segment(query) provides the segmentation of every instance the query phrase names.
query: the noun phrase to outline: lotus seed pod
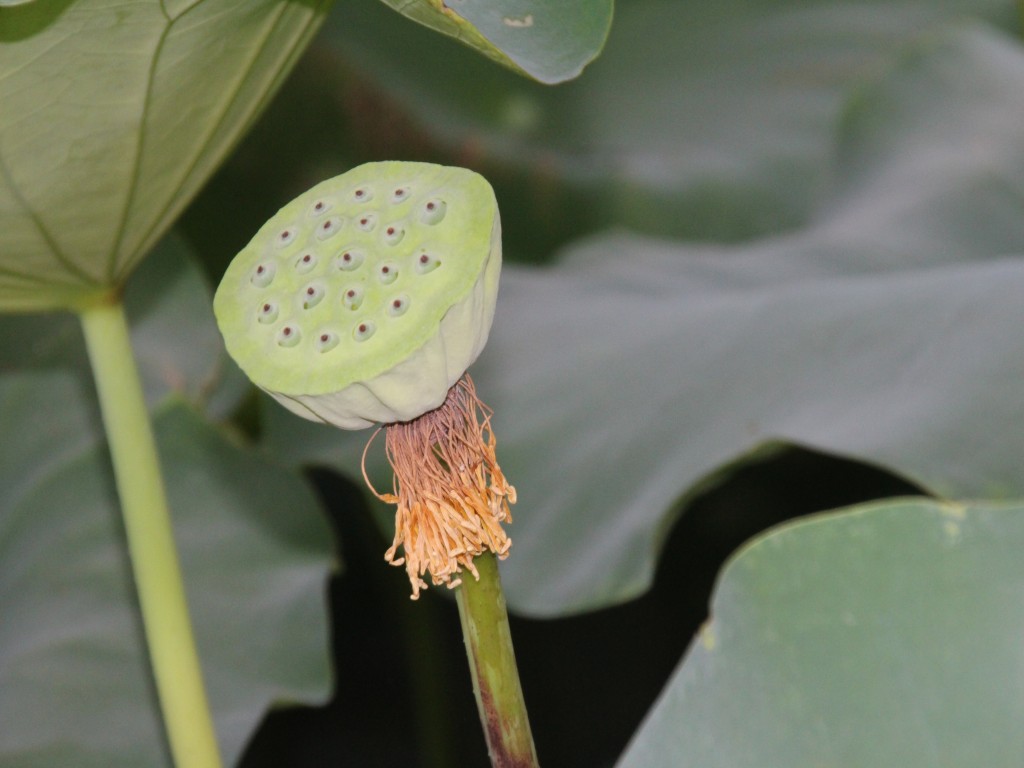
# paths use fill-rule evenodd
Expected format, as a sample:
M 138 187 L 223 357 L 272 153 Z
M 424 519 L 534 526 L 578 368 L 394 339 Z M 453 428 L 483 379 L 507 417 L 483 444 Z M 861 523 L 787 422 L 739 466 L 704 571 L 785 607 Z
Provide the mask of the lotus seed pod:
M 215 295 L 214 309 L 228 351 L 251 380 L 300 417 L 358 430 L 376 423 L 407 422 L 437 407 L 484 348 L 493 318 L 501 261 L 500 222 L 493 190 L 483 177 L 466 169 L 411 162 L 380 162 L 365 164 L 315 186 L 279 210 L 230 264 Z

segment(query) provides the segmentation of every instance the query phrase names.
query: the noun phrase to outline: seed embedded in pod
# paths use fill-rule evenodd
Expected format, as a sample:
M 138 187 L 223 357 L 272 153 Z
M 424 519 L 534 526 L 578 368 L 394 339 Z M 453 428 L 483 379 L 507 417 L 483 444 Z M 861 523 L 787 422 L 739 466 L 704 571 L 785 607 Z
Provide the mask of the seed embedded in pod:
M 434 255 L 427 252 L 421 252 L 417 258 L 415 264 L 415 271 L 421 275 L 429 273 L 441 266 L 441 261 Z
M 353 331 L 353 338 L 358 342 L 366 341 L 372 336 L 376 329 L 375 324 L 369 321 L 363 321 L 356 325 Z
M 362 230 L 366 232 L 373 231 L 377 222 L 377 218 L 375 214 L 371 213 L 367 213 L 360 216 L 357 220 L 357 226 Z
M 314 217 L 318 216 L 331 209 L 333 205 L 330 200 L 319 199 L 310 207 L 309 216 Z
M 363 289 L 357 285 L 346 289 L 343 294 L 342 304 L 348 309 L 353 311 L 358 310 L 361 306 L 363 301 L 364 295 Z
M 363 202 L 367 202 L 373 199 L 373 193 L 371 188 L 365 186 L 356 188 L 352 193 L 352 199 L 356 202 L 362 203 Z
M 435 225 L 439 223 L 444 219 L 447 208 L 446 201 L 436 198 L 427 201 L 423 206 L 420 218 L 422 222 L 431 225 Z
M 337 264 L 338 268 L 344 271 L 353 271 L 362 265 L 365 259 L 365 255 L 361 250 L 353 249 L 346 249 L 337 258 Z
M 279 312 L 276 302 L 265 302 L 260 305 L 257 315 L 258 322 L 265 324 L 270 324 L 277 320 Z
M 316 306 L 324 298 L 325 290 L 322 284 L 316 283 L 310 283 L 304 290 L 302 294 L 303 308 L 307 310 Z
M 297 258 L 294 263 L 295 270 L 301 274 L 309 273 L 315 266 L 317 261 L 316 255 L 310 252 L 306 252 Z
M 296 228 L 290 227 L 279 232 L 276 241 L 278 247 L 283 247 L 289 245 L 295 240 L 296 234 Z
M 301 338 L 301 333 L 298 327 L 290 324 L 282 327 L 278 333 L 277 338 L 278 345 L 284 347 L 293 347 L 297 345 Z
M 318 334 L 316 342 L 316 346 L 319 352 L 324 353 L 329 351 L 337 346 L 340 340 L 338 335 L 332 331 L 323 331 Z
M 396 265 L 389 262 L 390 263 L 381 264 L 377 269 L 377 275 L 378 279 L 382 284 L 387 285 L 393 283 L 398 277 L 399 271 Z
M 252 273 L 251 282 L 258 287 L 266 287 L 272 282 L 276 273 L 276 264 L 273 262 L 265 262 L 259 264 Z
M 401 203 L 408 199 L 408 198 L 411 193 L 410 187 L 406 186 L 394 188 L 391 194 L 391 203 Z
M 331 237 L 339 231 L 342 227 L 343 222 L 338 216 L 332 216 L 317 226 L 316 231 L 316 238 L 322 241 Z
M 387 245 L 394 246 L 401 242 L 405 233 L 404 229 L 397 225 L 393 224 L 387 226 L 384 230 L 383 237 L 384 241 Z
M 391 299 L 388 303 L 387 312 L 391 317 L 398 317 L 404 314 L 408 310 L 409 304 L 409 297 L 403 293 Z

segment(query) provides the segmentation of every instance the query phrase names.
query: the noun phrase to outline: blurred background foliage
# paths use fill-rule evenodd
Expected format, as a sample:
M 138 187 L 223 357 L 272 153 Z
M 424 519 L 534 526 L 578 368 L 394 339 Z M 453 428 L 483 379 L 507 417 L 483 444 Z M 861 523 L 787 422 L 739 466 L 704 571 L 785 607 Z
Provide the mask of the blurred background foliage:
M 503 570 L 513 608 L 549 621 L 518 619 L 515 630 L 541 756 L 556 765 L 610 765 L 705 614 L 709 585 L 727 554 L 771 523 L 872 498 L 921 493 L 1002 498 L 1019 496 L 1019 433 L 995 428 L 1023 415 L 1015 293 L 1020 290 L 1022 225 L 1020 8 L 1009 2 L 696 2 L 620 1 L 606 48 L 580 78 L 552 89 L 524 80 L 414 26 L 392 27 L 386 10 L 374 4 L 339 5 L 267 116 L 198 200 L 182 223 L 214 276 L 268 214 L 310 184 L 362 161 L 391 157 L 468 165 L 488 176 L 500 197 L 509 269 L 492 341 L 476 369 L 479 385 L 493 406 L 506 469 L 518 480 L 523 501 L 512 532 L 518 546 Z M 341 437 L 262 407 L 262 440 L 295 466 L 330 466 L 353 478 L 363 436 Z M 630 754 L 636 765 L 708 764 L 710 756 L 671 736 L 694 714 L 685 708 L 644 732 Z M 321 469 L 340 520 L 362 505 L 357 491 Z M 893 699 L 865 668 L 882 650 L 865 645 L 852 663 L 867 691 Z M 757 733 L 764 712 L 733 711 L 735 728 Z M 796 739 L 783 764 L 813 764 Z M 444 677 L 458 680 L 458 650 L 448 647 Z M 778 727 L 810 716 L 782 706 Z M 718 692 L 736 707 L 742 685 Z M 1001 745 L 991 756 L 995 764 L 1013 764 Z M 708 738 L 742 743 L 732 730 Z M 723 764 L 744 764 L 741 749 Z M 847 752 L 848 765 L 871 763 Z M 1016 663 L 1007 651 L 991 663 Z M 571 665 L 559 649 L 576 648 Z
M 881 765 L 961 765 L 952 743 L 986 766 L 1019 766 L 1023 750 L 1011 724 L 1022 708 L 1013 690 L 1022 567 L 1017 552 L 1024 404 L 1021 292 L 1024 288 L 1024 59 L 1021 5 L 1007 0 L 721 0 L 620 0 L 604 52 L 578 79 L 554 87 L 532 82 L 370 0 L 340 0 L 264 115 L 185 212 L 170 247 L 191 251 L 211 284 L 266 218 L 303 189 L 367 160 L 406 159 L 465 165 L 486 175 L 499 195 L 508 261 L 492 340 L 473 373 L 495 416 L 502 466 L 519 489 L 512 556 L 503 566 L 524 688 L 543 765 L 592 766 L 625 765 Z M 310 487 L 329 516 L 343 569 L 330 583 L 335 692 L 324 707 L 284 705 L 317 697 L 316 687 L 293 684 L 244 750 L 243 766 L 486 766 L 453 604 L 434 589 L 410 605 L 401 571 L 382 567 L 388 518 L 354 481 L 365 434 L 342 435 L 295 419 L 243 387 L 218 349 L 196 377 L 168 375 L 156 353 L 152 373 L 241 447 L 297 482 L 304 511 Z M 149 348 L 188 350 L 203 322 L 168 327 Z M 903 500 L 834 511 L 847 505 L 908 495 L 980 499 L 979 504 Z M 753 536 L 719 577 L 713 617 L 691 649 L 724 561 Z M 7 324 L 4 341 L 13 349 L 38 326 Z M 316 665 L 315 641 L 291 654 L 296 663 Z M 759 534 L 784 520 L 828 511 L 812 520 Z M 153 260 L 154 281 L 176 269 Z M 7 378 L 22 393 L 38 382 Z

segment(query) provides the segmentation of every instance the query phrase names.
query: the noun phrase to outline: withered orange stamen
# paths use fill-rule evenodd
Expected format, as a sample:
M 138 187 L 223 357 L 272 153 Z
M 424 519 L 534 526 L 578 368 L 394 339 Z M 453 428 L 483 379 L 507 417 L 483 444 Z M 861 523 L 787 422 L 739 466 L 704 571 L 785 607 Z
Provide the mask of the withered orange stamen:
M 385 560 L 396 566 L 404 564 L 411 583 L 413 600 L 428 586 L 423 577 L 429 572 L 433 585 L 445 584 L 451 589 L 462 582 L 458 575 L 464 568 L 477 577 L 473 558 L 489 549 L 504 560 L 512 543 L 500 523 L 512 521 L 509 506 L 515 503 L 517 493 L 502 474 L 495 455 L 496 440 L 490 427 L 491 410 L 478 399 L 472 379 L 465 374 L 448 392 L 443 405 L 411 421 L 384 426 L 386 453 L 394 472 L 394 493 L 378 493 L 366 477 L 364 449 L 363 474 L 372 492 L 385 502 L 397 504 L 394 542 L 385 554 Z

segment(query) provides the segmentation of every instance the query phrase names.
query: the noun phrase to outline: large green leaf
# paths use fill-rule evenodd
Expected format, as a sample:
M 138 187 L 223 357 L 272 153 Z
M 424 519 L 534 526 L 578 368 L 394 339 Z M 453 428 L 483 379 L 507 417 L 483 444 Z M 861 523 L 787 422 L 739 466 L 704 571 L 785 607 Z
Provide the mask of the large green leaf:
M 0 613 L 0 763 L 11 768 L 126 765 L 143 767 L 168 765 L 123 538 L 115 489 L 79 330 L 73 317 L 50 316 L 46 318 L 8 317 L 0 321 Z M 130 283 L 127 299 L 149 403 L 156 405 L 158 442 L 196 631 L 222 751 L 232 762 L 269 705 L 280 700 L 322 699 L 330 689 L 324 584 L 332 563 L 329 532 L 306 482 L 210 423 L 199 407 L 218 413 L 235 404 L 241 391 L 232 373 L 225 382 L 224 355 L 213 320 L 209 292 L 178 241 L 166 242 Z
M 536 261 L 552 241 L 562 242 L 581 231 L 621 224 L 650 233 L 734 241 L 757 234 L 786 230 L 807 221 L 830 182 L 833 133 L 848 90 L 888 66 L 894 52 L 912 36 L 923 35 L 955 18 L 970 16 L 1019 26 L 1012 0 L 905 0 L 849 3 L 841 0 L 681 2 L 677 0 L 634 0 L 620 4 L 605 50 L 580 79 L 552 90 L 532 85 L 412 27 L 395 29 L 384 12 L 371 5 L 340 9 L 316 44 L 333 47 L 375 92 L 388 95 L 378 124 L 364 98 L 349 99 L 354 124 L 364 127 L 374 146 L 404 127 L 391 111 L 397 103 L 428 139 L 481 170 L 496 183 L 505 221 L 516 245 Z
M 532 0 L 382 0 L 385 4 L 428 27 L 459 40 L 500 64 L 544 83 L 558 83 L 575 77 L 597 56 L 605 42 L 612 19 L 613 0 L 573 0 L 554 3 L 540 3 Z
M 117 284 L 158 240 L 267 101 L 320 21 L 328 1 L 298 2 L 291 0 L 149 0 L 118 5 L 96 0 L 63 1 L 0 8 L 0 268 L 0 311 L 73 306 Z
M 4 490 L 0 503 L 0 608 L 5 618 L 0 630 L 0 762 L 8 766 L 167 766 L 162 729 L 150 679 L 104 443 L 76 453 L 51 444 L 52 458 L 35 462 L 27 479 Z M 329 536 L 311 492 L 297 476 L 230 442 L 187 406 L 176 404 L 162 410 L 156 427 L 197 636 L 222 751 L 233 762 L 272 701 L 325 698 L 330 687 L 325 619 L 325 579 L 329 556 Z M 0 383 L 5 402 L 15 392 L 21 397 L 18 409 L 5 409 L 3 429 L 39 430 L 38 412 L 52 406 L 55 382 L 36 375 L 11 376 Z
M 515 545 L 503 571 L 510 601 L 519 611 L 550 615 L 622 601 L 644 590 L 650 579 L 658 549 L 684 494 L 734 460 L 782 440 L 884 466 L 939 494 L 992 497 L 1024 495 L 1024 433 L 1006 426 L 1024 421 L 1024 259 L 1017 255 L 1024 245 L 1024 160 L 1023 52 L 1016 43 L 984 29 L 958 28 L 903 57 L 900 68 L 858 97 L 845 122 L 839 178 L 816 219 L 801 231 L 740 246 L 690 247 L 623 234 L 599 237 L 574 249 L 553 269 L 506 268 L 491 341 L 474 370 L 481 396 L 493 406 L 502 467 L 520 492 L 512 533 Z M 267 440 L 294 461 L 330 462 L 356 475 L 365 434 L 344 436 L 271 409 L 268 413 Z M 389 485 L 375 451 L 373 469 L 379 488 Z
M 134 275 L 123 297 L 132 325 L 132 342 L 147 402 L 152 408 L 173 393 L 203 408 L 211 417 L 224 417 L 236 407 L 248 389 L 248 381 L 227 356 L 212 312 L 210 288 L 196 264 L 190 246 L 174 233 L 160 242 Z M 71 422 L 83 415 L 99 425 L 99 408 L 91 388 L 91 375 L 78 320 L 70 314 L 12 315 L 0 317 L 0 375 L 30 370 L 57 371 L 76 381 L 78 394 L 72 395 L 65 417 Z M 12 436 L 6 441 L 0 438 L 0 445 L 10 443 L 17 448 L 19 441 Z
M 1024 506 L 965 505 L 909 500 L 866 506 L 790 524 L 755 540 L 734 557 L 722 574 L 713 598 L 712 615 L 619 764 L 623 768 L 760 768 L 764 766 L 870 768 L 881 766 L 1015 768 L 1024 763 L 1024 738 L 1019 727 L 1024 715 L 1019 671 L 1024 665 L 1020 628 L 1024 621 Z
M 840 0 L 685 2 L 670 0 L 631 0 L 619 6 L 606 49 L 579 80 L 552 88 L 531 83 L 414 24 L 400 24 L 382 3 L 365 1 L 337 6 L 282 97 L 228 166 L 189 218 L 190 233 L 210 260 L 241 247 L 270 214 L 302 190 L 363 160 L 413 158 L 469 166 L 489 177 L 501 204 L 507 256 L 538 263 L 581 234 L 623 225 L 652 234 L 730 241 L 789 230 L 808 222 L 832 182 L 834 133 L 850 90 L 890 66 L 899 46 L 969 14 L 1009 26 L 1019 23 L 1010 0 L 901 0 L 851 3 Z

